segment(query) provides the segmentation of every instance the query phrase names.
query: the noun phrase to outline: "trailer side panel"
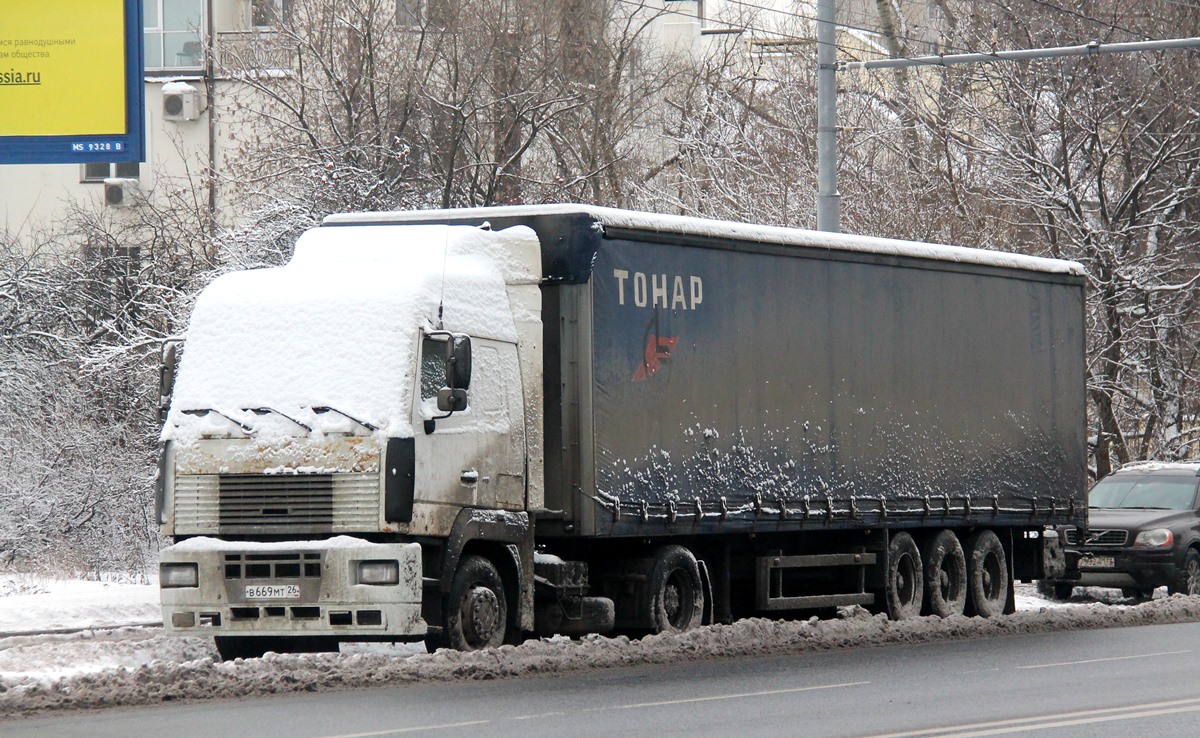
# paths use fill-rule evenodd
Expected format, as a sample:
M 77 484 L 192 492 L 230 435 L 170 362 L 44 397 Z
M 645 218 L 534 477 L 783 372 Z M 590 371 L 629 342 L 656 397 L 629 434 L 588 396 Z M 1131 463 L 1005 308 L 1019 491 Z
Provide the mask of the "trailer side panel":
M 874 526 L 884 518 L 894 525 L 975 524 L 1037 525 L 1082 514 L 1085 462 L 1083 377 L 1082 282 L 1078 277 L 867 254 L 849 254 L 745 243 L 667 243 L 609 237 L 600 247 L 592 274 L 592 421 L 581 433 L 595 448 L 595 485 L 581 483 L 576 512 L 581 533 L 619 535 Z

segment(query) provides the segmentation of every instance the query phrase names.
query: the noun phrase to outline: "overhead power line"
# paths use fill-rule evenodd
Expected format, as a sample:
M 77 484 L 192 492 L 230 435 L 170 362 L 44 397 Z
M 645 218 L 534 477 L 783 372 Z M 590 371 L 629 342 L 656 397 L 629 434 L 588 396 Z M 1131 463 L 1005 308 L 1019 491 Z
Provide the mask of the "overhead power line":
M 839 63 L 838 68 L 846 70 L 857 69 L 899 68 L 917 66 L 945 66 L 968 63 L 984 63 L 1006 61 L 1018 61 L 1042 58 L 1084 56 L 1180 48 L 1200 48 L 1200 37 L 1183 38 L 1133 42 L 1103 43 L 1096 41 L 1081 45 L 1035 49 L 1027 49 L 987 52 L 932 55 L 916 57 L 844 62 Z

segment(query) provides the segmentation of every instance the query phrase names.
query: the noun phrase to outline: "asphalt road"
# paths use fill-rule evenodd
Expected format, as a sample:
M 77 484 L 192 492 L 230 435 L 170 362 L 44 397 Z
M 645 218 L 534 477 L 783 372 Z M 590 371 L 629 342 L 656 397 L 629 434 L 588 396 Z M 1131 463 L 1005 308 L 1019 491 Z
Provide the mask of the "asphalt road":
M 290 738 L 360 738 L 409 735 L 506 737 L 664 736 L 938 736 L 942 738 L 1029 733 L 1054 736 L 1153 735 L 1200 735 L 1200 622 L 874 648 L 787 657 L 769 657 L 599 671 L 576 676 L 420 686 L 342 693 L 293 695 L 244 701 L 220 700 L 199 704 L 85 713 L 4 723 L 0 731 L 8 738 L 31 736 L 173 736 L 286 736 Z

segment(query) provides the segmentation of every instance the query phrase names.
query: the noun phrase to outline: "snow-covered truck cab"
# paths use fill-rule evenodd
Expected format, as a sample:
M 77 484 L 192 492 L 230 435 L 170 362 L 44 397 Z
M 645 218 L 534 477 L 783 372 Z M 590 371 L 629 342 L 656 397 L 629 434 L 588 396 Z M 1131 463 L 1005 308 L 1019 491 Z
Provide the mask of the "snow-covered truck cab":
M 532 577 L 515 574 L 533 565 L 528 506 L 541 504 L 540 480 L 526 474 L 528 445 L 537 448 L 540 431 L 540 250 L 534 232 L 520 227 L 498 232 L 474 227 L 364 225 L 314 229 L 302 235 L 287 266 L 224 275 L 201 292 L 173 381 L 163 382 L 171 399 L 165 417 L 158 500 L 160 525 L 176 543 L 161 552 L 163 625 L 172 632 L 215 635 L 223 656 L 328 648 L 343 640 L 412 640 L 425 638 L 461 647 L 497 646 L 506 633 L 532 629 L 531 615 Z M 453 633 L 440 635 L 442 595 L 453 587 L 469 588 L 462 597 L 478 614 Z M 467 569 L 459 580 L 437 572 Z M 475 582 L 501 583 L 499 594 Z

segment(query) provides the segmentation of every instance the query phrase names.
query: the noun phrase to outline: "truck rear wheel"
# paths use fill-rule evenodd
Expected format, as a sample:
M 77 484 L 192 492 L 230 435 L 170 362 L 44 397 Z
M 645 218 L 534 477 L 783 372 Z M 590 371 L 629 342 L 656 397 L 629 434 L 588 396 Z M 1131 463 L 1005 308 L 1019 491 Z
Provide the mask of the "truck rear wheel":
M 650 610 L 647 616 L 654 633 L 681 632 L 701 625 L 704 611 L 704 591 L 701 581 L 697 560 L 687 548 L 672 545 L 660 548 L 654 553 L 654 562 L 648 582 L 648 602 Z
M 488 559 L 475 555 L 468 555 L 463 557 L 453 579 L 444 609 L 442 638 L 445 646 L 459 651 L 471 651 L 497 647 L 503 644 L 507 626 L 507 607 L 502 580 L 494 565 Z
M 923 583 L 922 560 L 919 550 L 911 535 L 904 531 L 893 535 L 888 549 L 887 578 L 885 595 L 888 617 L 893 620 L 901 620 L 919 616 L 921 612 L 924 587 Z
M 926 590 L 926 606 L 929 614 L 945 617 L 964 613 L 967 596 L 967 568 L 965 555 L 961 544 L 954 532 L 944 528 L 928 541 L 924 555 L 924 571 Z
M 1008 594 L 1008 570 L 1005 552 L 1003 545 L 995 533 L 989 530 L 983 530 L 974 536 L 969 543 L 968 570 L 968 580 L 970 599 L 975 614 L 981 617 L 994 617 L 1003 614 Z

